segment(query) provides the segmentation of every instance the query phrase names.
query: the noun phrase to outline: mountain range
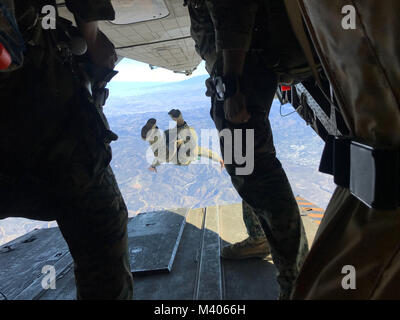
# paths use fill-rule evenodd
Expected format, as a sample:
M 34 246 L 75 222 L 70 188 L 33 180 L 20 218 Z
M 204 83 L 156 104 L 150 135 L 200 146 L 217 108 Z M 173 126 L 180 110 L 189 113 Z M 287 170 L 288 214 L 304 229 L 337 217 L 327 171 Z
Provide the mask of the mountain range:
M 140 130 L 149 118 L 156 118 L 158 127 L 168 130 L 171 120 L 167 113 L 171 109 L 180 109 L 187 123 L 197 130 L 199 137 L 202 129 L 208 129 L 214 137 L 214 141 L 218 140 L 214 124 L 209 114 L 210 104 L 209 98 L 205 96 L 205 76 L 198 76 L 185 81 L 170 83 L 120 82 L 114 81 L 109 84 L 110 96 L 104 110 L 112 129 L 120 138 L 112 143 L 113 153 L 112 166 L 131 217 L 139 213 L 169 208 L 188 207 L 202 207 L 215 204 L 240 203 L 240 198 L 232 186 L 229 175 L 215 163 L 204 164 L 197 161 L 187 167 L 177 166 L 168 164 L 160 166 L 157 174 L 148 171 L 149 161 L 146 156 L 149 148 L 147 143 L 141 139 Z M 296 113 L 286 116 L 294 110 L 290 105 L 280 106 L 279 100 L 275 100 L 271 109 L 270 118 L 277 154 L 285 169 L 295 194 L 303 197 L 323 208 L 327 205 L 334 189 L 334 185 L 331 177 L 318 172 L 318 167 L 324 143 L 315 133 Z M 41 222 L 24 219 L 11 218 L 0 221 L 0 245 L 37 228 L 44 228 L 56 226 L 56 222 Z M 219 153 L 219 147 L 216 143 L 208 147 Z

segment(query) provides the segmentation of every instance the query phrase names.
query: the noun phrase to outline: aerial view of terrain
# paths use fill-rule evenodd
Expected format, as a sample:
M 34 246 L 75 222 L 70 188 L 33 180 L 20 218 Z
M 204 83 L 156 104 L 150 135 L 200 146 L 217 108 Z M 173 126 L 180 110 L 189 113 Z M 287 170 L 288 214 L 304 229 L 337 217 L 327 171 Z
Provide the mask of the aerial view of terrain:
M 112 143 L 113 153 L 112 167 L 127 205 L 130 216 L 145 212 L 168 208 L 193 207 L 202 207 L 217 204 L 239 203 L 240 199 L 235 191 L 225 170 L 221 170 L 218 163 L 204 163 L 199 160 L 187 167 L 168 164 L 159 166 L 157 174 L 148 170 L 151 160 L 148 143 L 142 140 L 139 132 L 149 118 L 156 118 L 158 127 L 165 130 L 169 128 L 171 120 L 167 112 L 173 108 L 182 110 L 184 118 L 190 126 L 194 127 L 198 133 L 201 145 L 219 152 L 218 137 L 209 113 L 210 105 L 209 98 L 204 95 L 205 89 L 204 82 L 208 76 L 198 75 L 182 81 L 141 81 L 121 81 L 117 79 L 109 84 L 111 94 L 104 111 L 108 118 L 111 128 L 119 137 L 118 141 Z M 287 104 L 280 109 L 279 101 L 275 100 L 272 107 L 270 117 L 277 154 L 286 171 L 295 195 L 299 195 L 325 209 L 335 188 L 331 177 L 317 172 L 324 143 L 305 122 L 295 113 L 284 118 L 280 115 L 292 113 L 293 108 Z M 41 222 L 24 219 L 10 218 L 0 221 L 0 245 L 24 234 L 36 228 L 56 227 L 56 222 Z M 201 133 L 203 129 L 211 138 L 209 143 L 201 140 Z

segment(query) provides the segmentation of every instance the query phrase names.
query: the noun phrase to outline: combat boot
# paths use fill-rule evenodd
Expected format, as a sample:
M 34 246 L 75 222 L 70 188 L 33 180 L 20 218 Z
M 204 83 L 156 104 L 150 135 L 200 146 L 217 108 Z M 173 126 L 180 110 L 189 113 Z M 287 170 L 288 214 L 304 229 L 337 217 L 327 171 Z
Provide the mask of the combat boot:
M 270 254 L 270 248 L 266 239 L 264 238 L 258 239 L 254 239 L 249 237 L 243 241 L 224 247 L 221 251 L 221 257 L 225 259 L 231 259 L 236 260 L 252 258 L 264 258 Z

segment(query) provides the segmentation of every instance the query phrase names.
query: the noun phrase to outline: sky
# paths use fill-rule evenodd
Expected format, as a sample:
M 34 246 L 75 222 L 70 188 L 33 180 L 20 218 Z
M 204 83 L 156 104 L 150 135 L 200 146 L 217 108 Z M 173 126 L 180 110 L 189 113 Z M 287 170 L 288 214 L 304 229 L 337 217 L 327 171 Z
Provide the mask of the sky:
M 135 82 L 173 82 L 186 80 L 192 77 L 203 75 L 207 74 L 204 62 L 201 63 L 191 76 L 187 76 L 182 74 L 178 74 L 166 69 L 160 68 L 155 69 L 151 70 L 148 64 L 125 58 L 116 66 L 115 70 L 120 71 L 113 79 L 113 81 L 122 81 L 126 82 L 130 81 Z

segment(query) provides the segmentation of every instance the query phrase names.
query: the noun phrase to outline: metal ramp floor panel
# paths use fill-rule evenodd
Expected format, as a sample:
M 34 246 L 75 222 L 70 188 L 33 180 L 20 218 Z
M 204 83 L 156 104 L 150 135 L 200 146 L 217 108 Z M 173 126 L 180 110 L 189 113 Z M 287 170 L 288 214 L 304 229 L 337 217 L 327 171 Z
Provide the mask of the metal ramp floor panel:
M 194 300 L 198 281 L 198 275 L 199 263 L 201 256 L 200 246 L 203 236 L 203 229 L 205 213 L 205 209 L 195 209 L 189 211 L 185 227 L 183 232 L 182 237 L 175 259 L 173 267 L 170 273 L 146 274 L 140 274 L 134 275 L 134 300 Z
M 141 273 L 170 272 L 174 261 L 177 250 L 179 246 L 186 221 L 186 217 L 189 209 L 177 209 L 175 210 L 167 210 L 140 214 L 131 220 L 128 224 L 128 238 L 131 261 L 131 270 L 133 274 Z
M 28 300 L 38 298 L 43 291 L 41 281 L 44 275 L 42 268 L 47 265 L 55 266 L 58 270 L 61 273 L 72 264 L 72 258 L 69 253 L 68 247 L 61 234 L 58 228 L 45 229 L 35 230 L 0 247 L 0 290 L 8 300 L 13 300 L 17 299 Z

